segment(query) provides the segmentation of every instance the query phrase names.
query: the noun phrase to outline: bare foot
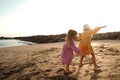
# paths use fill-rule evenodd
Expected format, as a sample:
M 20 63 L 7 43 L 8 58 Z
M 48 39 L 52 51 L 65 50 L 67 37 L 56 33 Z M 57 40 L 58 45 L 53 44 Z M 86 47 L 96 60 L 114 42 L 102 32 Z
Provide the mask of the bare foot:
M 97 69 L 95 68 L 100 68 L 100 66 L 99 67 L 98 65 L 93 68 Z
M 83 65 L 84 64 L 79 64 L 79 67 L 82 67 Z
M 69 74 L 73 73 L 73 72 L 69 70 L 70 71 L 65 71 L 65 73 Z

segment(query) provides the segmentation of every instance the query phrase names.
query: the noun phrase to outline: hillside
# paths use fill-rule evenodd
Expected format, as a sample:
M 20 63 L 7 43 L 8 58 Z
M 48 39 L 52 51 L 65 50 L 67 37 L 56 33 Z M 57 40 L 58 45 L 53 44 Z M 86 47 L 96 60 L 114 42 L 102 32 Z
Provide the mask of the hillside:
M 19 39 L 20 40 L 33 42 L 38 43 L 47 43 L 60 42 L 64 41 L 66 34 L 61 34 L 57 35 L 40 35 L 34 36 L 20 37 L 16 37 L 13 39 Z M 105 40 L 103 39 L 107 40 L 106 39 L 116 40 L 120 40 L 120 32 L 110 32 L 106 33 L 98 33 L 93 35 L 92 39 L 95 40 Z

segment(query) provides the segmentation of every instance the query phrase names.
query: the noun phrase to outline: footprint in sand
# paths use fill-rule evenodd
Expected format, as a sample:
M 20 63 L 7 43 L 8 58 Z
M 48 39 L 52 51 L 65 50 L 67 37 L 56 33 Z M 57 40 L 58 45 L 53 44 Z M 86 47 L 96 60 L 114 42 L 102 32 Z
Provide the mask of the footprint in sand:
M 63 72 L 65 70 L 63 68 L 59 68 L 56 72 L 57 73 Z
M 49 69 L 46 69 L 45 72 L 51 72 L 53 70 Z

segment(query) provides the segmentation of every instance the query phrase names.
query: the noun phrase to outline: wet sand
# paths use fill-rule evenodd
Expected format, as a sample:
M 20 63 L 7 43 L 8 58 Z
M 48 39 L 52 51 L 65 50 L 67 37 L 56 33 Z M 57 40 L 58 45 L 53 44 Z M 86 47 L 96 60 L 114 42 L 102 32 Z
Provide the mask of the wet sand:
M 70 74 L 65 74 L 63 69 L 64 67 L 65 66 L 61 64 L 60 60 L 60 56 L 62 45 L 65 43 L 63 42 L 51 43 L 41 44 L 29 45 L 13 47 L 5 48 L 0 48 L 0 80 L 119 80 L 120 78 L 120 40 L 99 40 L 95 41 L 92 41 L 92 43 L 96 58 L 97 62 L 97 64 L 101 67 L 97 69 L 94 69 L 94 67 L 92 63 L 91 62 L 91 56 L 86 56 L 86 58 L 84 60 L 84 65 L 81 67 L 77 66 L 79 65 L 79 55 L 78 57 L 75 53 L 70 69 L 74 72 Z M 76 44 L 77 46 L 79 42 L 77 40 Z

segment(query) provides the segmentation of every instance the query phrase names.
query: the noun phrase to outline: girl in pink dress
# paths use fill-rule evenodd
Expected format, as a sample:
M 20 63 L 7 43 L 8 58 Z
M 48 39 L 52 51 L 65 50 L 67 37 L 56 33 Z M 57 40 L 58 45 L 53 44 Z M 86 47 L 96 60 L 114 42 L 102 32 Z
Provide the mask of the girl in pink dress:
M 74 41 L 75 37 L 76 39 L 77 32 L 74 30 L 69 30 L 67 35 L 66 36 L 65 42 L 63 48 L 62 47 L 61 60 L 64 65 L 65 63 L 65 72 L 71 72 L 69 69 L 69 65 L 71 64 L 73 57 L 73 51 L 74 51 L 80 55 L 81 54 L 79 49 L 75 46 Z

